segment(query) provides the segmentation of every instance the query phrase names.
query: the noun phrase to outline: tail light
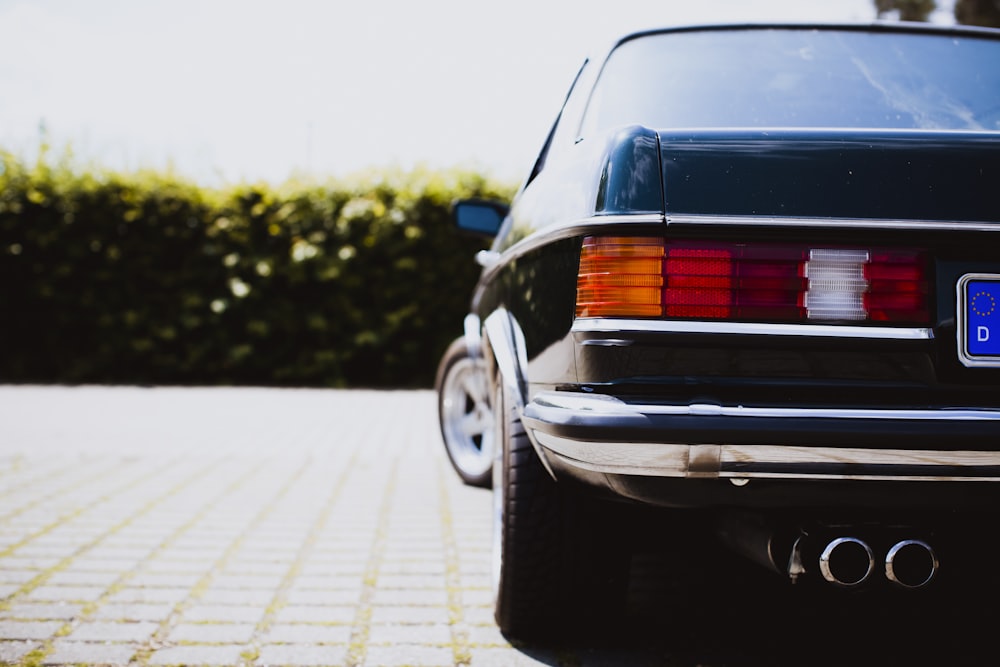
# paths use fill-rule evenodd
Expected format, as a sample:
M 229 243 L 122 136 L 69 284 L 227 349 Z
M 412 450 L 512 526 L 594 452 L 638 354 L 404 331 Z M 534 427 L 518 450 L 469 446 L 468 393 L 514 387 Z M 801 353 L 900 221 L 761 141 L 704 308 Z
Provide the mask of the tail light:
M 618 317 L 656 317 L 662 315 L 663 269 L 664 244 L 660 239 L 639 237 L 635 238 L 589 237 L 584 242 L 578 278 L 577 315 L 582 317 L 603 315 L 581 314 L 581 309 L 586 312 L 591 306 L 604 313 L 614 312 Z
M 649 237 L 589 237 L 584 239 L 578 276 L 577 317 L 641 317 L 790 322 L 817 321 L 863 321 L 897 323 L 924 323 L 928 320 L 926 262 L 922 252 L 905 249 L 809 247 L 786 244 L 740 244 L 691 241 L 670 241 Z

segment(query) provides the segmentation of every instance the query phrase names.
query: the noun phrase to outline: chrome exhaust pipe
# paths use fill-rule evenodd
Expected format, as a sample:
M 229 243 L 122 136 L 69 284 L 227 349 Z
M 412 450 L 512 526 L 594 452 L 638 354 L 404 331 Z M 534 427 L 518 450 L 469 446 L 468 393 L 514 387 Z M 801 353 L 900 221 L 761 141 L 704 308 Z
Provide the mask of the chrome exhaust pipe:
M 851 587 L 859 585 L 866 581 L 874 570 L 875 560 L 871 548 L 862 540 L 852 537 L 840 537 L 829 542 L 820 557 L 820 570 L 823 577 L 826 581 L 844 587 Z
M 909 539 L 898 542 L 888 551 L 885 561 L 885 570 L 888 580 L 902 587 L 909 589 L 920 588 L 929 584 L 934 577 L 939 567 L 939 563 L 933 550 L 927 543 L 920 540 Z

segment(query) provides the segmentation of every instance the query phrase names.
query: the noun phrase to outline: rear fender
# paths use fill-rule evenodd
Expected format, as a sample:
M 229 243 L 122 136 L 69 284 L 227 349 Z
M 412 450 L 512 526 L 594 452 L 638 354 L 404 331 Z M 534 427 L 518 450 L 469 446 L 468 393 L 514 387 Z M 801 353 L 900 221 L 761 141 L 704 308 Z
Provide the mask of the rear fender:
M 523 332 L 514 317 L 506 309 L 500 308 L 486 318 L 484 325 L 489 350 L 492 354 L 498 380 L 504 384 L 510 396 L 514 399 L 518 414 L 522 413 L 526 400 L 526 388 L 527 384 L 525 372 L 527 361 L 525 344 Z
M 486 332 L 484 349 L 491 350 L 492 359 L 495 363 L 495 379 L 504 385 L 508 396 L 512 397 L 518 416 L 522 416 L 527 400 L 527 377 L 525 373 L 527 366 L 526 350 L 523 332 L 516 319 L 506 309 L 498 309 L 487 318 L 484 326 Z M 544 468 L 552 478 L 556 479 L 555 473 L 547 459 L 544 449 L 540 447 L 528 429 L 529 439 Z

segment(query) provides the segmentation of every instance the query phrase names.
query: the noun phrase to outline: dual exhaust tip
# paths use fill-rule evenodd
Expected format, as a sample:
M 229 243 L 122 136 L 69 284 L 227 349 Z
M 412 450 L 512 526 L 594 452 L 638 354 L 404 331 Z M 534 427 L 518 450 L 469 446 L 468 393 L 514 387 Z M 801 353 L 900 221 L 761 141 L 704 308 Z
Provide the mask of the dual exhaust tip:
M 839 537 L 829 542 L 820 556 L 820 572 L 826 581 L 844 587 L 852 587 L 864 584 L 876 570 L 876 559 L 870 546 L 861 539 L 853 537 Z M 929 584 L 938 570 L 939 563 L 933 549 L 925 542 L 913 538 L 896 542 L 887 552 L 884 563 L 884 574 L 889 581 L 904 588 L 917 589 Z

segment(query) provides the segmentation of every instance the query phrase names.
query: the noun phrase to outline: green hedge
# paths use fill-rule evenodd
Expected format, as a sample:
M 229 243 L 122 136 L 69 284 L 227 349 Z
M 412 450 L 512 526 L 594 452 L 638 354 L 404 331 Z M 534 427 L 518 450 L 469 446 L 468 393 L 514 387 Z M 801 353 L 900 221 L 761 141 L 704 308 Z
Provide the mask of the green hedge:
M 449 214 L 449 202 L 462 196 L 509 198 L 512 189 L 470 172 L 417 172 L 384 174 L 333 184 L 243 185 L 212 191 L 163 173 L 114 174 L 40 161 L 32 166 L 4 153 L 0 177 L 0 382 L 402 387 L 431 385 L 438 356 L 459 331 L 479 269 L 472 258 L 484 241 L 455 233 Z

